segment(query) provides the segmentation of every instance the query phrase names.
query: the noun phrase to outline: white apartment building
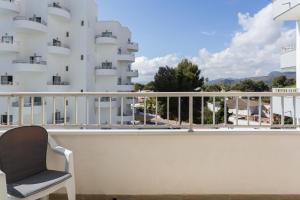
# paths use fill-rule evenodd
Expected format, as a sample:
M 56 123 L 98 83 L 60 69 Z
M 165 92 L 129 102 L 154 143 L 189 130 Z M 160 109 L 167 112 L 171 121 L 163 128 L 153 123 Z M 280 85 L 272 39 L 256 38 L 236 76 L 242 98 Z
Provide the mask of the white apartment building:
M 296 40 L 294 44 L 290 44 L 287 46 L 282 48 L 281 53 L 281 69 L 285 71 L 292 71 L 296 72 L 296 88 L 292 89 L 276 89 L 272 91 L 277 92 L 295 92 L 299 91 L 300 85 L 300 0 L 273 0 L 273 14 L 274 20 L 281 21 L 296 21 Z M 274 113 L 282 115 L 283 113 L 285 116 L 294 117 L 299 125 L 300 122 L 300 99 L 298 98 L 287 97 L 283 98 L 279 97 L 273 97 L 273 105 Z M 296 109 L 293 108 L 296 107 Z
M 97 4 L 95 0 L 0 0 L 0 71 L 1 79 L 0 92 L 111 92 L 128 92 L 134 89 L 131 79 L 138 76 L 138 71 L 131 70 L 131 65 L 135 60 L 134 54 L 139 48 L 137 43 L 132 42 L 130 30 L 116 21 L 97 21 Z M 40 120 L 41 112 L 45 112 L 47 123 L 63 123 L 67 117 L 69 124 L 74 120 L 74 99 L 52 98 L 33 98 L 27 97 L 24 102 L 24 120 L 34 117 L 37 124 Z M 80 107 L 76 108 L 79 114 L 77 120 L 83 123 L 87 120 L 91 123 L 98 121 L 99 111 L 101 109 L 101 124 L 120 122 L 121 113 L 121 100 L 117 98 L 101 98 L 99 103 L 99 98 L 89 98 L 87 99 L 78 99 Z M 0 108 L 1 122 L 6 124 L 9 118 L 12 123 L 18 120 L 16 116 L 19 109 L 19 101 L 13 97 L 9 100 L 0 100 Z M 124 123 L 130 123 L 132 119 L 131 98 L 124 98 L 122 107 Z M 83 108 L 88 105 L 88 112 Z M 63 107 L 65 101 L 68 108 Z M 45 109 L 41 108 L 44 103 Z M 55 103 L 55 110 L 52 109 Z

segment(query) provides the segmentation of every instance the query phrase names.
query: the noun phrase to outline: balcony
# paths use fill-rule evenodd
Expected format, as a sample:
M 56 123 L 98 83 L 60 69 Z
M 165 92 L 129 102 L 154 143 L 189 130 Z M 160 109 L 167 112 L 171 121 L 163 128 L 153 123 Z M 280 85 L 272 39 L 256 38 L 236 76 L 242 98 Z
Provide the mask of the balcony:
M 71 50 L 69 46 L 64 44 L 60 44 L 62 43 L 59 41 L 57 42 L 52 42 L 48 43 L 48 53 L 51 54 L 66 56 L 70 55 L 71 54 Z
M 18 53 L 19 51 L 19 45 L 18 43 L 13 41 L 11 42 L 0 41 L 0 53 Z
M 3 92 L 15 92 L 16 90 L 16 85 L 13 85 L 15 84 L 11 81 L 1 81 L 0 86 L 0 91 Z
M 273 0 L 273 16 L 275 20 L 299 20 L 300 18 L 300 1 L 298 0 Z
M 97 35 L 95 38 L 96 38 L 96 44 L 101 45 L 115 45 L 119 44 L 117 42 L 117 37 L 112 35 L 110 36 Z
M 135 52 L 139 51 L 139 47 L 138 43 L 130 42 L 128 42 L 127 48 L 129 52 Z
M 135 55 L 133 54 L 119 52 L 117 55 L 117 60 L 121 62 L 131 62 L 129 63 L 135 62 Z
M 35 56 L 37 55 L 30 57 L 30 60 L 17 60 L 13 61 L 13 64 L 15 71 L 20 72 L 39 72 L 37 73 L 45 72 L 47 69 L 47 62 L 41 60 L 41 56 Z
M 95 69 L 97 77 L 98 76 L 117 76 L 117 68 L 111 67 L 96 66 Z
M 16 16 L 18 17 L 14 17 L 14 24 L 16 28 L 18 31 L 30 34 L 35 33 L 47 33 L 48 31 L 47 23 L 40 18 L 42 17 L 38 17 L 34 16 L 29 18 L 28 17 L 20 16 Z
M 77 93 L 1 93 L 2 99 L 14 97 L 21 99 L 26 95 L 33 96 L 45 96 L 49 97 L 58 96 L 70 99 L 102 96 L 115 97 L 141 97 L 148 99 L 153 98 L 155 103 L 156 96 L 169 101 L 168 97 L 186 99 L 187 105 L 181 105 L 181 111 L 188 112 L 190 117 L 184 120 L 169 118 L 164 119 L 160 116 L 153 119 L 155 123 L 147 123 L 143 125 L 134 125 L 127 123 L 113 125 L 111 129 L 101 129 L 103 125 L 90 123 L 84 116 L 84 122 L 74 120 L 74 124 L 67 124 L 64 117 L 57 118 L 64 121 L 61 125 L 55 122 L 53 126 L 47 126 L 49 133 L 60 145 L 67 147 L 74 152 L 76 182 L 78 199 L 140 199 L 142 195 L 147 195 L 141 199 L 226 199 L 298 199 L 300 179 L 299 171 L 300 161 L 300 156 L 297 150 L 300 145 L 299 136 L 299 124 L 290 125 L 280 124 L 275 124 L 273 116 L 269 115 L 269 123 L 265 125 L 245 125 L 243 121 L 252 120 L 249 116 L 245 116 L 246 119 L 237 118 L 238 124 L 228 124 L 214 120 L 207 124 L 196 122 L 193 116 L 193 112 L 197 112 L 198 116 L 204 116 L 204 110 L 198 107 L 196 111 L 192 106 L 200 98 L 207 98 L 222 99 L 226 102 L 229 98 L 246 99 L 253 97 L 259 102 L 261 98 L 271 99 L 275 96 L 299 96 L 299 93 L 278 94 L 268 92 L 264 93 L 246 93 L 238 92 L 228 93 L 224 92 L 206 93 L 197 92 L 185 93 Z M 49 169 L 63 169 L 65 160 L 49 151 L 48 164 Z M 23 123 L 23 115 L 18 116 L 18 112 L 16 112 L 14 124 L 10 126 L 3 124 L 3 129 L 8 129 L 12 126 L 22 126 L 31 124 Z M 76 101 L 73 112 L 74 116 L 80 116 L 87 112 L 81 102 Z M 51 199 L 66 199 L 64 194 L 58 193 L 51 196 Z M 125 118 L 132 113 L 123 113 Z M 258 194 L 275 194 L 270 196 Z M 43 111 L 39 118 L 43 118 Z M 40 125 L 33 120 L 33 124 Z M 206 194 L 217 194 L 211 196 Z M 217 114 L 213 112 L 213 117 Z M 134 115 L 130 116 L 134 120 Z M 1 130 L 0 134 L 5 132 Z
M 34 115 L 41 113 L 42 113 L 42 103 L 41 101 L 37 101 L 31 102 L 31 99 L 29 98 L 25 98 L 24 101 L 24 103 L 22 107 L 23 113 L 23 115 L 28 116 L 33 114 Z M 16 102 L 12 102 L 12 108 L 13 108 L 12 112 L 14 113 L 18 113 L 20 108 L 19 105 L 20 105 L 18 101 L 14 101 Z
M 112 98 L 111 100 L 111 104 L 110 102 L 110 98 L 108 97 L 101 97 L 100 104 L 99 103 L 99 98 L 95 98 L 95 107 L 99 109 L 99 108 L 103 109 L 107 109 L 111 108 L 114 109 L 117 105 L 117 100 L 116 98 Z
M 70 83 L 68 82 L 55 82 L 51 81 L 53 82 L 48 82 L 47 85 L 48 90 L 52 92 L 66 92 L 70 90 Z
M 133 91 L 134 89 L 134 85 L 131 83 L 118 83 L 117 87 L 119 92 L 124 92 Z
M 282 48 L 281 55 L 280 60 L 281 58 L 281 69 L 289 71 L 296 71 L 296 49 L 295 45 L 292 45 Z
M 55 2 L 51 4 L 48 4 L 48 13 L 53 16 L 58 17 L 60 19 L 67 20 L 65 21 L 70 21 L 71 19 L 71 11 L 69 9 L 59 5 L 59 3 L 55 3 Z
M 138 70 L 128 70 L 130 71 L 126 71 L 126 76 L 131 77 L 138 77 L 139 75 Z
M 19 6 L 16 2 L 15 0 L 0 0 L 0 12 L 5 14 L 8 13 L 19 13 L 20 9 L 19 11 Z

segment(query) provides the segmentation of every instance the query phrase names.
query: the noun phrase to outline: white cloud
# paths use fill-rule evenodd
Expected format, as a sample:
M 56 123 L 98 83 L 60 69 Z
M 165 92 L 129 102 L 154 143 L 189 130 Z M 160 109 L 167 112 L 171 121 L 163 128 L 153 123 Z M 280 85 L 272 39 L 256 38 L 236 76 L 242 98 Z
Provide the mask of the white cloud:
M 217 33 L 214 31 L 209 32 L 207 31 L 202 31 L 201 34 L 205 36 L 213 36 Z
M 241 30 L 234 34 L 228 47 L 219 52 L 212 53 L 205 49 L 200 49 L 198 55 L 193 57 L 189 56 L 186 56 L 196 63 L 203 72 L 204 76 L 210 79 L 225 78 L 231 77 L 236 78 L 246 77 L 267 74 L 274 70 L 279 70 L 280 62 L 280 51 L 281 47 L 295 42 L 295 31 L 285 28 L 282 23 L 276 22 L 273 20 L 272 13 L 272 5 L 270 4 L 252 16 L 248 13 L 238 13 L 238 19 Z M 174 54 L 164 56 L 155 58 L 139 57 L 134 64 L 134 68 L 139 69 L 140 73 L 139 82 L 146 82 L 152 80 L 154 75 L 157 71 L 158 67 L 167 65 L 172 66 L 176 66 L 183 57 Z

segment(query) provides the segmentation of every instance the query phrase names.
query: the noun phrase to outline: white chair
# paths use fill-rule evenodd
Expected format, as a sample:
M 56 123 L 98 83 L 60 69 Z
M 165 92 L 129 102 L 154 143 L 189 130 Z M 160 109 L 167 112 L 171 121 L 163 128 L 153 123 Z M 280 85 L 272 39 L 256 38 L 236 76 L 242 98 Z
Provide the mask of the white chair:
M 22 127 L 10 130 L 3 134 L 0 138 L 0 200 L 26 200 L 47 199 L 49 194 L 50 194 L 61 188 L 66 188 L 68 197 L 69 200 L 76 200 L 74 175 L 73 156 L 73 152 L 57 145 L 55 141 L 50 137 L 44 128 L 35 126 L 31 126 L 29 127 Z M 47 144 L 49 144 L 50 148 L 56 153 L 65 157 L 65 171 L 56 171 L 47 169 L 46 164 Z

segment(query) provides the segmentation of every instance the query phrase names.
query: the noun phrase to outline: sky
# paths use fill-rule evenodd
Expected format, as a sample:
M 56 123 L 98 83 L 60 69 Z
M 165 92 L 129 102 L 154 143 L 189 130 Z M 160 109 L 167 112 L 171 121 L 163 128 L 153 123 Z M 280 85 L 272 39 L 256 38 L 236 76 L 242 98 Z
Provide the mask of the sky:
M 272 7 L 269 0 L 152 0 L 98 0 L 99 8 L 99 20 L 119 20 L 124 26 L 128 26 L 132 32 L 132 40 L 139 43 L 140 50 L 137 54 L 136 61 L 132 67 L 139 70 L 140 74 L 139 78 L 134 80 L 136 82 L 146 83 L 152 80 L 159 67 L 167 65 L 174 67 L 184 58 L 188 58 L 198 65 L 201 70 L 203 75 L 211 80 L 219 78 L 241 78 L 249 76 L 258 76 L 265 75 L 272 71 L 279 70 L 280 62 L 280 50 L 282 46 L 288 45 L 293 43 L 295 39 L 294 23 L 288 23 L 274 22 L 272 15 Z

